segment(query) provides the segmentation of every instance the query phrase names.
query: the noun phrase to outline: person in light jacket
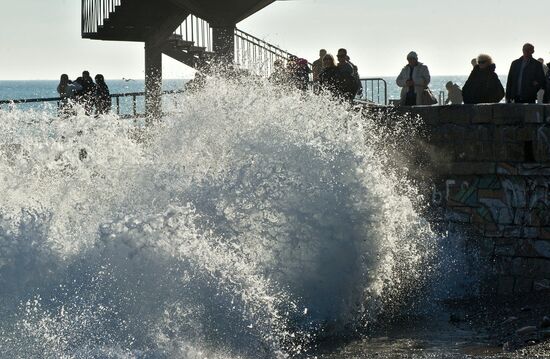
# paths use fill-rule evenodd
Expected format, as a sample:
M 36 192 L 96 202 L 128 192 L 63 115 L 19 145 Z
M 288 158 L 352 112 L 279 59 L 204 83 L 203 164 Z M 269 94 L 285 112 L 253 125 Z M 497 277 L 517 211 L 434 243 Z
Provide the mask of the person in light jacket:
M 405 106 L 426 105 L 431 105 L 422 100 L 426 98 L 422 93 L 427 89 L 431 79 L 428 67 L 418 61 L 418 55 L 414 51 L 407 54 L 407 59 L 408 63 L 402 70 L 396 81 L 397 85 L 402 88 L 400 104 Z

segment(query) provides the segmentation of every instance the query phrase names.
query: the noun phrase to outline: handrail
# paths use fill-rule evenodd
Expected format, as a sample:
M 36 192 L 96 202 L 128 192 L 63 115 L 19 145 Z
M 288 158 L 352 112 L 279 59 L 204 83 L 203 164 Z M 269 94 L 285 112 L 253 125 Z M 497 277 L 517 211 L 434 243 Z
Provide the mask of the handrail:
M 81 0 L 81 10 L 82 14 L 81 23 L 81 31 L 82 35 L 86 33 L 96 33 L 99 27 L 104 25 L 106 20 L 110 17 L 111 13 L 115 12 L 117 6 L 120 6 L 122 0 Z
M 276 60 L 287 61 L 294 56 L 293 54 L 256 37 L 239 29 L 235 29 L 235 63 L 250 70 L 254 70 L 258 73 L 268 76 L 274 71 L 274 63 Z M 310 62 L 309 64 L 310 68 L 312 65 Z
M 114 99 L 113 105 L 115 106 L 116 111 L 115 111 L 117 115 L 126 116 L 125 114 L 121 115 L 121 111 L 120 98 L 132 97 L 132 114 L 128 114 L 126 115 L 139 116 L 144 115 L 137 112 L 137 97 L 144 97 L 146 93 L 144 92 L 130 92 L 128 93 L 119 93 L 110 95 L 112 101 Z M 58 103 L 63 99 L 59 97 L 51 97 L 49 98 L 40 98 L 20 99 L 0 100 L 0 105 L 9 105 L 22 104 L 39 103 L 56 102 Z M 185 92 L 182 90 L 166 90 L 162 92 L 162 95 L 166 95 L 182 93 Z
M 200 18 L 192 14 L 191 13 L 184 21 L 173 34 L 180 35 L 183 40 L 193 42 L 195 47 L 204 48 L 205 50 L 210 52 L 213 51 L 212 34 L 212 29 L 210 25 L 207 21 Z
M 361 96 L 357 99 L 372 103 L 387 106 L 388 104 L 388 89 L 386 80 L 382 78 L 362 78 L 360 79 L 362 86 L 362 91 Z

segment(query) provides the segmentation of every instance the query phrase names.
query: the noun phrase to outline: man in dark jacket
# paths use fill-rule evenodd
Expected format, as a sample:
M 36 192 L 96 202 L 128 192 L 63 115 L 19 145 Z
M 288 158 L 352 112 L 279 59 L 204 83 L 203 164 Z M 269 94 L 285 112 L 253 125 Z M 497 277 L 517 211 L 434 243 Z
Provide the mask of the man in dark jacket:
M 508 80 L 506 90 L 506 101 L 509 103 L 513 102 L 518 103 L 535 103 L 537 98 L 538 91 L 542 88 L 546 88 L 546 81 L 543 69 L 542 64 L 533 58 L 534 50 L 534 46 L 528 43 L 523 46 L 523 56 L 512 62 L 508 76 Z

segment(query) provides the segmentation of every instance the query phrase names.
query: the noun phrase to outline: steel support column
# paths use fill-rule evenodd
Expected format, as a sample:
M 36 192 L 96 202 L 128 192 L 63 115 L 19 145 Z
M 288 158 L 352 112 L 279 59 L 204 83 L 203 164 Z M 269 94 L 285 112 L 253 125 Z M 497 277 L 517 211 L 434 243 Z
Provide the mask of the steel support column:
M 149 123 L 156 119 L 160 118 L 162 111 L 161 101 L 162 91 L 162 50 L 157 44 L 153 44 L 149 42 L 145 42 L 145 108 L 147 117 Z
M 235 43 L 235 34 L 236 24 L 231 26 L 225 26 L 221 27 L 215 26 L 212 27 L 212 34 L 213 38 L 212 40 L 213 50 L 216 55 L 218 59 L 221 63 L 231 63 L 234 61 L 235 49 L 234 51 Z

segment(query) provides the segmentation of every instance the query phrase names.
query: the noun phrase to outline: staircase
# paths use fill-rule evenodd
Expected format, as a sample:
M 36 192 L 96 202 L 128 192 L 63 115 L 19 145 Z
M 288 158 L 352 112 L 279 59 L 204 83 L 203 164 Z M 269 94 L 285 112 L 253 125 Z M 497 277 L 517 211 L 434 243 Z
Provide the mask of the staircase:
M 82 0 L 82 38 L 98 40 L 125 41 L 152 43 L 160 49 L 162 53 L 193 68 L 200 68 L 214 59 L 216 54 L 213 48 L 213 35 L 210 23 L 192 14 L 187 10 L 169 0 L 140 1 L 134 0 Z M 292 54 L 266 42 L 243 31 L 235 29 L 234 38 L 234 64 L 240 68 L 245 69 L 260 75 L 269 76 L 273 70 L 273 62 L 278 59 L 287 60 Z

